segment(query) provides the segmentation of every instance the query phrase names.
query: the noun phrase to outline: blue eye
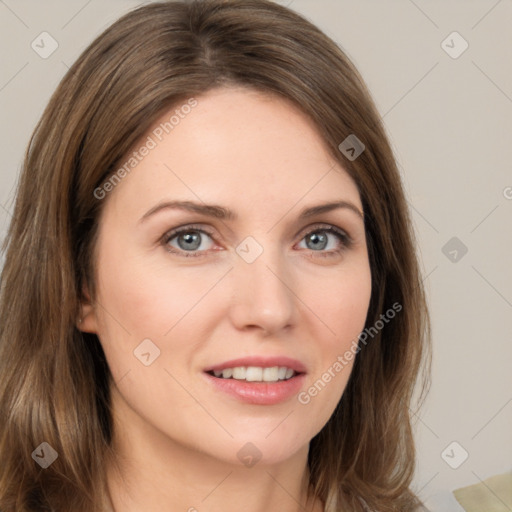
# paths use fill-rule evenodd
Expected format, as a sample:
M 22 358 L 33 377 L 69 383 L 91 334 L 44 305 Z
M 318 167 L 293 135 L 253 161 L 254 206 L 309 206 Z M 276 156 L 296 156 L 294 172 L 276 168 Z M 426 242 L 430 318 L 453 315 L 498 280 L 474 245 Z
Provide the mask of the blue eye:
M 190 257 L 196 257 L 205 256 L 214 245 L 213 234 L 201 227 L 202 228 L 191 225 L 173 230 L 164 235 L 163 242 L 167 251 L 179 256 Z M 302 248 L 311 251 L 312 255 L 326 257 L 339 255 L 344 250 L 351 246 L 352 241 L 348 234 L 341 230 L 331 225 L 325 226 L 316 226 L 305 234 L 302 238 L 299 245 Z
M 176 230 L 167 234 L 165 238 L 165 242 L 169 251 L 173 253 L 180 253 L 186 257 L 195 256 L 201 256 L 203 252 L 211 248 L 211 242 L 209 247 L 205 247 L 204 238 L 208 237 L 212 243 L 213 241 L 211 237 L 212 235 L 203 229 L 196 229 L 191 226 L 185 228 Z M 173 245 L 173 241 L 178 245 Z
M 320 252 L 320 256 L 329 256 L 336 255 L 351 245 L 351 240 L 347 234 L 333 226 L 329 226 L 327 227 L 317 227 L 305 234 L 302 240 L 305 241 L 306 248 L 314 252 Z

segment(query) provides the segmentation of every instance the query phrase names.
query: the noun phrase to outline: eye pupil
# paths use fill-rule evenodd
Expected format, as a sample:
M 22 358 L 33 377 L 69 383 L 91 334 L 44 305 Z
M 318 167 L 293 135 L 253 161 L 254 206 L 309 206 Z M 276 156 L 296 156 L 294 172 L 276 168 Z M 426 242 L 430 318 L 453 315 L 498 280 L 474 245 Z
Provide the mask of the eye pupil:
M 178 244 L 182 250 L 194 250 L 198 248 L 201 244 L 201 240 L 200 233 L 196 231 L 191 231 L 181 235 L 177 237 Z M 185 241 L 185 245 L 180 242 Z
M 311 233 L 307 238 L 307 242 L 308 248 L 313 249 L 319 249 L 321 250 L 325 248 L 328 242 L 327 237 L 325 233 L 317 232 L 313 233 Z M 313 245 L 311 247 L 309 244 L 310 241 Z

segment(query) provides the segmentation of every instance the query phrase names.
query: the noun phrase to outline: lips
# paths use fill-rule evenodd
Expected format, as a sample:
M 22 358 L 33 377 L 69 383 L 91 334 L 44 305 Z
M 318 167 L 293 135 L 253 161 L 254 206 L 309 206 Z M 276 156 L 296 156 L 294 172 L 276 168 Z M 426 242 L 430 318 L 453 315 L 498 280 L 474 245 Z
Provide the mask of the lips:
M 285 401 L 294 395 L 298 393 L 303 383 L 306 370 L 305 366 L 299 361 L 288 357 L 253 357 L 234 359 L 207 368 L 203 371 L 209 383 L 217 390 L 246 403 L 261 405 L 272 405 Z

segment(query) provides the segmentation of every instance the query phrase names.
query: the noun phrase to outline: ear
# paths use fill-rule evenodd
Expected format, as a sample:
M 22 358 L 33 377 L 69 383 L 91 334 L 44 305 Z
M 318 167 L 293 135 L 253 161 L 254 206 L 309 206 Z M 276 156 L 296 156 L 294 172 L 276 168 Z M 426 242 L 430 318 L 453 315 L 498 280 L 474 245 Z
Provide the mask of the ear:
M 80 314 L 76 324 L 77 329 L 83 332 L 85 332 L 97 334 L 97 321 L 96 310 L 90 298 L 90 294 L 87 285 L 83 285 L 82 296 L 80 303 Z

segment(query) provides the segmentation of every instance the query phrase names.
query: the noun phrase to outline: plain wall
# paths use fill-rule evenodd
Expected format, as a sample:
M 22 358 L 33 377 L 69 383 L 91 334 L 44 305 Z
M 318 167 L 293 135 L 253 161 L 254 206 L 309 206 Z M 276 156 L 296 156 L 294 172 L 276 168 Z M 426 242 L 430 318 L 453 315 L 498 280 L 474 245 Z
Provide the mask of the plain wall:
M 427 402 L 420 412 L 416 428 L 419 461 L 414 486 L 423 498 L 451 489 L 476 483 L 492 475 L 512 470 L 512 257 L 512 29 L 512 2 L 488 0 L 413 1 L 279 0 L 310 19 L 341 45 L 361 71 L 382 114 L 402 173 L 416 228 L 432 316 L 434 351 L 432 386 Z M 123 0 L 69 0 L 65 1 L 7 0 L 0 2 L 0 40 L 2 48 L 0 74 L 0 135 L 2 162 L 0 169 L 0 236 L 4 236 L 11 215 L 13 195 L 23 154 L 31 133 L 54 89 L 74 60 L 96 36 L 121 15 L 142 2 Z M 44 30 L 51 34 L 60 46 L 48 59 L 42 59 L 30 45 Z M 440 455 L 454 440 L 469 454 L 468 459 L 455 470 Z M 462 454 L 460 447 L 447 451 L 453 466 Z M 455 59 L 465 42 L 451 33 L 457 31 L 470 46 Z

